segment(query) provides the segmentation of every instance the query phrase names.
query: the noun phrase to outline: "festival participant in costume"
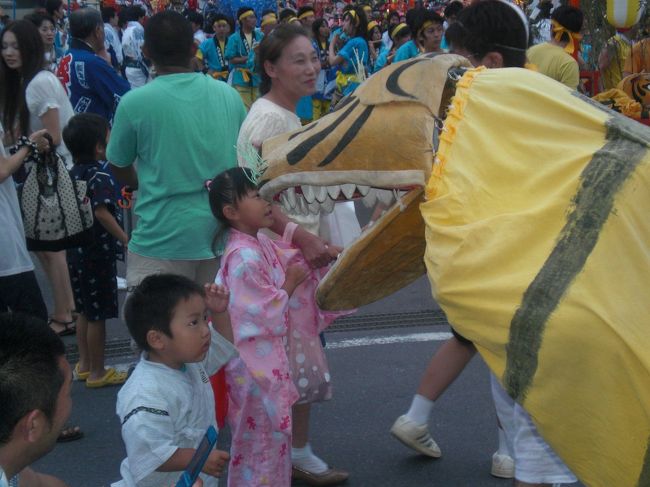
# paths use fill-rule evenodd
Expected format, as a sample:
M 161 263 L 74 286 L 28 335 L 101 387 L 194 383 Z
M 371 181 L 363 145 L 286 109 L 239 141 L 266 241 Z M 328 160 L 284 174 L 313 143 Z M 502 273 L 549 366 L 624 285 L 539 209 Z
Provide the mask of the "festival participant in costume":
M 443 52 L 440 46 L 443 33 L 443 19 L 436 13 L 432 11 L 424 9 L 417 9 L 412 12 L 407 21 L 412 35 L 412 39 L 401 46 L 394 55 L 393 62 L 397 62 L 412 58 L 424 53 L 430 53 Z
M 130 88 L 128 82 L 123 78 L 103 59 L 95 54 L 105 49 L 103 20 L 97 10 L 90 8 L 83 8 L 77 10 L 70 15 L 70 49 L 61 60 L 57 72 L 59 79 L 68 92 L 75 113 L 82 113 L 86 112 L 95 113 L 112 122 L 115 111 L 122 97 Z
M 196 57 L 202 60 L 207 69 L 208 74 L 215 78 L 224 82 L 228 80 L 229 70 L 229 64 L 225 56 L 227 40 L 230 32 L 231 27 L 229 19 L 224 14 L 216 14 L 213 19 L 213 27 L 214 35 L 211 39 L 207 39 L 200 44 L 196 54 Z
M 390 33 L 394 27 L 400 24 L 400 16 L 397 11 L 393 10 L 388 13 L 387 20 L 387 26 L 386 30 L 382 35 L 382 40 L 383 46 L 390 50 L 394 47 L 390 38 Z
M 295 113 L 295 108 L 300 98 L 314 92 L 316 79 L 320 68 L 319 61 L 305 31 L 300 26 L 290 24 L 280 26 L 260 44 L 259 52 L 262 96 L 252 107 L 241 129 L 238 142 L 241 166 L 250 163 L 241 155 L 247 152 L 246 146 L 250 144 L 258 150 L 266 139 L 301 127 L 300 121 Z M 329 482 L 321 485 L 328 485 L 347 479 L 347 473 L 330 468 L 312 452 L 308 442 L 309 432 L 310 403 L 301 399 L 301 403 L 294 407 L 293 450 L 294 464 L 305 478 L 312 474 L 312 482 Z M 326 235 L 328 240 L 334 235 L 345 233 L 352 239 L 353 227 L 339 228 L 350 219 L 354 218 L 357 236 L 359 231 L 353 208 L 343 206 L 335 209 L 336 213 L 325 216 L 309 211 L 307 201 L 302 195 L 296 195 L 295 209 L 286 215 L 300 225 L 299 229 L 305 229 L 314 234 Z M 340 249 L 330 244 L 329 249 L 334 256 Z M 279 208 L 274 206 L 274 215 L 277 220 L 281 215 Z M 285 231 L 273 230 L 281 235 Z
M 213 213 L 227 232 L 227 242 L 216 283 L 227 287 L 231 294 L 228 308 L 232 327 L 230 334 L 240 356 L 227 365 L 226 374 L 230 399 L 229 420 L 233 433 L 231 452 L 232 460 L 229 470 L 229 485 L 272 486 L 289 487 L 292 477 L 320 485 L 333 485 L 346 479 L 347 475 L 330 469 L 318 474 L 302 469 L 293 452 L 289 454 L 292 441 L 292 405 L 297 401 L 303 403 L 330 398 L 331 394 L 327 361 L 317 335 L 341 313 L 321 312 L 315 304 L 315 291 L 324 272 L 310 269 L 299 250 L 291 245 L 295 223 L 286 224 L 283 240 L 273 240 L 259 231 L 274 224 L 271 204 L 259 197 L 252 169 L 235 168 L 220 174 L 211 182 L 210 203 Z M 301 420 L 294 412 L 293 421 Z
M 374 67 L 374 72 L 378 71 L 384 67 L 391 64 L 395 55 L 395 52 L 403 45 L 411 40 L 411 32 L 406 23 L 402 23 L 392 28 L 389 39 L 390 38 L 392 46 L 392 49 L 388 49 L 384 46 L 379 54 Z
M 491 374 L 492 390 L 499 421 L 499 449 L 493 456 L 491 473 L 495 476 L 509 478 L 515 476 L 517 487 L 576 482 L 575 477 L 540 436 L 530 418 L 522 408 L 507 397 L 495 377 Z M 523 67 L 526 61 L 525 51 L 528 37 L 527 21 L 519 9 L 499 0 L 486 0 L 466 9 L 459 15 L 459 22 L 452 24 L 447 32 L 452 52 L 466 57 L 472 64 L 489 68 L 514 67 Z M 391 433 L 406 445 L 423 454 L 434 457 L 441 456 L 440 449 L 428 432 L 427 423 L 435 401 L 458 376 L 476 353 L 474 345 L 451 328 L 455 336 L 444 343 L 431 360 L 421 380 L 418 392 L 414 397 L 408 412 L 398 418 L 391 429 Z
M 56 70 L 58 60 L 54 43 L 55 42 L 56 28 L 53 19 L 45 14 L 36 13 L 25 16 L 25 20 L 31 21 L 38 29 L 44 45 L 46 66 L 51 72 L 55 72 Z
M 456 20 L 458 15 L 464 7 L 463 2 L 458 0 L 454 0 L 449 3 L 445 8 L 443 12 L 444 18 L 443 29 L 444 27 L 445 32 L 451 24 Z M 441 43 L 441 49 L 448 50 L 448 44 L 444 33 Z
M 266 36 L 271 33 L 274 28 L 278 25 L 278 20 L 276 12 L 272 10 L 267 10 L 263 12 L 262 18 L 260 24 L 260 28 L 265 37 Z
M 322 18 L 318 18 L 312 25 L 312 43 L 320 60 L 321 68 L 317 81 L 316 92 L 312 95 L 313 113 L 313 119 L 316 120 L 328 113 L 330 108 L 332 94 L 328 87 L 332 81 L 336 79 L 336 69 L 330 68 L 328 59 L 329 47 L 329 40 L 330 30 L 326 20 Z
M 365 75 L 368 71 L 369 55 L 368 44 L 366 40 L 367 28 L 367 20 L 363 8 L 355 7 L 346 11 L 343 16 L 343 31 L 348 39 L 340 50 L 335 53 L 335 48 L 340 34 L 337 30 L 330 43 L 328 57 L 330 67 L 340 66 L 340 70 L 337 75 L 337 90 L 333 98 L 333 106 L 342 97 L 351 93 L 365 79 Z
M 142 51 L 142 47 L 144 43 L 144 29 L 143 24 L 146 13 L 143 7 L 139 5 L 133 5 L 127 8 L 126 18 L 128 22 L 122 37 L 122 47 L 124 55 L 125 74 L 132 88 L 140 87 L 146 84 L 149 79 L 149 69 L 145 62 Z
M 213 329 L 208 320 L 207 311 L 211 311 L 212 323 L 224 327 L 227 317 L 228 292 L 224 289 L 210 286 L 208 294 L 202 286 L 183 276 L 172 274 L 157 274 L 145 278 L 128 299 L 125 306 L 125 320 L 130 334 L 143 353 L 133 372 L 118 394 L 116 410 L 121 422 L 122 434 L 127 454 L 120 467 L 121 481 L 114 483 L 112 487 L 159 486 L 175 485 L 181 474 L 188 466 L 208 427 L 213 426 L 216 430 L 215 399 L 208 377 L 220 369 L 236 355 L 233 346 Z M 216 449 L 211 451 L 202 469 L 201 476 L 206 487 L 216 487 L 229 457 L 227 452 Z
M 232 71 L 230 76 L 232 85 L 239 93 L 247 109 L 249 109 L 258 96 L 259 77 L 255 72 L 255 51 L 263 36 L 255 27 L 257 22 L 255 12 L 252 8 L 243 6 L 238 10 L 237 17 L 240 30 L 229 36 L 226 48 L 226 59 L 230 64 Z
M 622 76 L 624 78 L 632 74 L 644 72 L 650 72 L 650 39 L 647 35 L 639 41 L 634 43 L 630 52 L 625 61 Z
M 629 29 L 617 29 L 616 34 L 609 39 L 599 55 L 598 62 L 603 88 L 605 90 L 616 88 L 618 84 L 623 78 L 623 73 L 627 60 L 631 56 L 633 40 L 639 25 L 635 25 Z
M 290 23 L 294 20 L 292 19 L 297 19 L 297 15 L 295 10 L 291 8 L 285 8 L 280 11 L 279 16 L 279 23 L 281 24 Z
M 577 89 L 579 82 L 579 66 L 576 58 L 579 52 L 579 42 L 582 37 L 580 33 L 583 22 L 583 14 L 581 10 L 570 6 L 559 6 L 552 11 L 551 18 L 551 41 L 531 47 L 527 53 L 529 61 L 536 66 L 539 72 L 566 85 L 572 89 Z
M 369 64 L 371 69 L 374 73 L 374 67 L 379 54 L 382 49 L 382 35 L 379 24 L 375 20 L 368 22 L 367 33 L 367 39 L 369 50 L 369 55 L 370 59 Z
M 12 142 L 17 142 L 20 136 L 25 136 L 45 128 L 51 136 L 58 152 L 70 167 L 72 163 L 72 158 L 61 136 L 62 130 L 74 113 L 64 89 L 54 74 L 47 70 L 44 64 L 43 42 L 37 29 L 30 21 L 22 20 L 13 23 L 6 27 L 2 34 L 2 46 L 1 81 L 3 126 L 8 127 L 7 134 Z M 73 335 L 75 321 L 72 314 L 74 303 L 64 251 L 54 252 L 40 252 L 36 253 L 47 274 L 54 296 L 54 308 L 49 325 L 60 335 Z
M 304 29 L 311 35 L 312 25 L 316 19 L 314 9 L 310 6 L 306 5 L 299 8 L 297 13 L 297 17 Z

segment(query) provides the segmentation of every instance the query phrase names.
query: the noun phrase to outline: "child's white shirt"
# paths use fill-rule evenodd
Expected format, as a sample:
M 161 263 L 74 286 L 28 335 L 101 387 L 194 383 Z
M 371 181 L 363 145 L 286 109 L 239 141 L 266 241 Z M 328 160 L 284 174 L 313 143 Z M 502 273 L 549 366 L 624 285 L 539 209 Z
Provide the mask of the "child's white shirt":
M 149 361 L 144 353 L 132 374 L 118 394 L 116 410 L 122 424 L 122 435 L 127 451 L 127 458 L 123 460 L 120 469 L 122 480 L 111 487 L 157 487 L 175 485 L 182 472 L 156 472 L 157 468 L 167 461 L 178 448 L 196 448 L 210 425 L 216 427 L 214 394 L 208 378 L 237 354 L 235 348 L 211 328 L 212 342 L 208 354 L 203 362 L 186 364 L 181 371 L 162 364 Z M 205 487 L 217 487 L 218 479 L 201 474 Z

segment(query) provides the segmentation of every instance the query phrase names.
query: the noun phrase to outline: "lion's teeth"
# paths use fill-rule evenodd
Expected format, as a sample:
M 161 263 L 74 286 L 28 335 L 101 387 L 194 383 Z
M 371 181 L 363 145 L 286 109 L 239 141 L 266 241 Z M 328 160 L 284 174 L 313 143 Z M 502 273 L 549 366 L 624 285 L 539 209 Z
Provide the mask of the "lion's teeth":
M 363 203 L 366 208 L 374 208 L 375 205 L 377 200 L 377 194 L 378 190 L 375 188 L 370 188 L 369 190 L 362 200 Z
M 382 190 L 378 190 L 377 197 L 377 198 L 380 202 L 386 206 L 388 206 L 392 204 L 394 197 L 393 193 L 392 191 L 386 190 L 380 189 Z
M 327 187 L 323 186 L 316 186 L 312 188 L 314 188 L 315 196 L 316 200 L 321 203 L 325 202 L 326 199 L 328 199 L 328 194 Z
M 370 186 L 361 185 L 357 185 L 357 190 L 362 196 L 366 196 L 370 190 L 371 189 Z
M 286 191 L 287 201 L 290 208 L 295 208 L 297 202 L 295 189 L 294 187 L 290 187 L 286 189 Z
M 327 198 L 321 205 L 322 210 L 327 213 L 331 213 L 333 211 L 335 203 L 333 199 Z
M 285 192 L 282 192 L 280 195 L 280 203 L 282 207 L 286 210 L 289 210 L 290 208 L 288 200 L 288 198 Z
M 317 201 L 313 201 L 315 202 L 308 203 L 308 208 L 310 213 L 314 215 L 318 215 L 320 212 L 321 204 Z
M 313 203 L 315 199 L 315 194 L 314 189 L 312 186 L 308 185 L 302 185 L 301 187 L 302 193 L 304 197 L 308 203 Z
M 356 188 L 356 184 L 342 184 L 341 186 L 341 190 L 346 198 L 346 199 L 350 200 L 353 196 Z
M 332 200 L 336 200 L 338 198 L 340 190 L 340 186 L 327 186 L 327 191 L 329 195 Z

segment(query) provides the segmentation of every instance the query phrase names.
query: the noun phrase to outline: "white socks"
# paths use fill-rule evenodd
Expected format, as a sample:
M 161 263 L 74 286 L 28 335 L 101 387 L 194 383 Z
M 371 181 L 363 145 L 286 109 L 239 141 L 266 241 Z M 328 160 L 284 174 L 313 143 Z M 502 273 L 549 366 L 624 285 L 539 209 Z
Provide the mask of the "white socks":
M 309 443 L 308 442 L 304 448 L 292 448 L 291 456 L 292 460 L 292 465 L 308 472 L 316 474 L 322 474 L 328 470 L 328 465 L 322 460 L 314 454 Z
M 424 396 L 416 394 L 413 399 L 409 410 L 406 414 L 407 417 L 417 424 L 427 424 L 434 402 Z

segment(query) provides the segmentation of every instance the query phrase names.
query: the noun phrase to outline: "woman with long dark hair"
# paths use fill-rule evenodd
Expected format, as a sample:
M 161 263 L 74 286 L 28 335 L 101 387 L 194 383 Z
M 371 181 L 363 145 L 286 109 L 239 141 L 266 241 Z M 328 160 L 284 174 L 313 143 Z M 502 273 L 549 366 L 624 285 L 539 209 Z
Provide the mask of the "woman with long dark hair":
M 28 136 L 35 131 L 46 129 L 50 135 L 58 153 L 66 160 L 66 164 L 71 165 L 71 157 L 62 139 L 62 130 L 74 113 L 64 89 L 57 77 L 46 68 L 44 54 L 44 46 L 38 30 L 32 22 L 21 20 L 8 25 L 1 34 L 2 58 L 0 62 L 0 109 L 2 113 L 2 121 L 6 134 L 6 142 L 13 145 L 20 136 Z M 74 303 L 64 250 L 59 252 L 36 252 L 48 276 L 54 296 L 54 310 L 50 320 L 50 326 L 61 335 L 68 335 L 74 333 L 74 320 L 72 314 Z

